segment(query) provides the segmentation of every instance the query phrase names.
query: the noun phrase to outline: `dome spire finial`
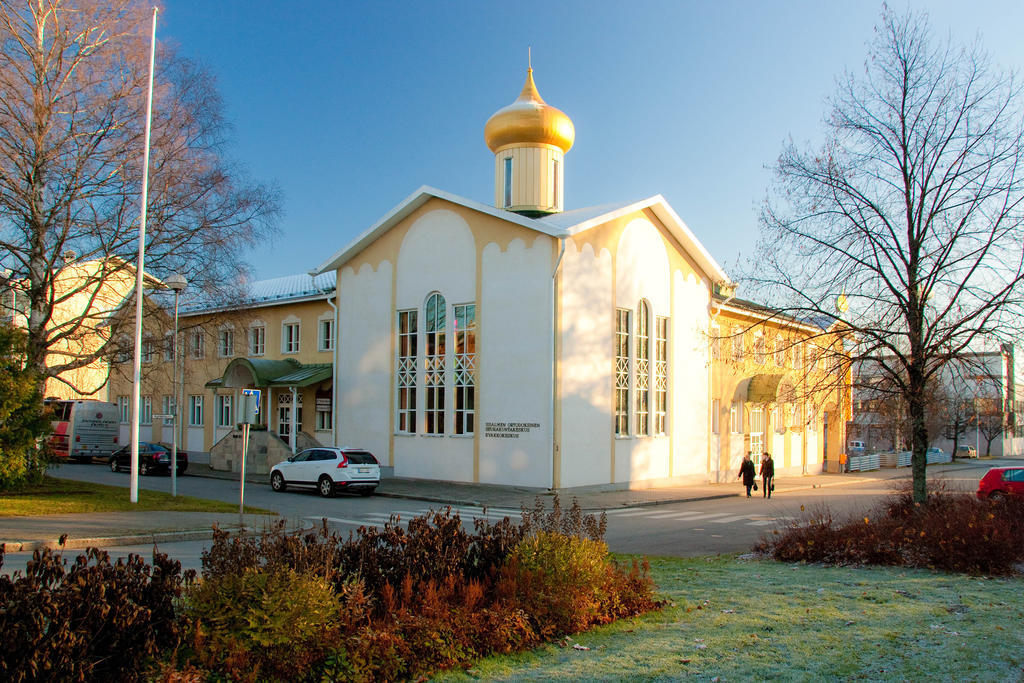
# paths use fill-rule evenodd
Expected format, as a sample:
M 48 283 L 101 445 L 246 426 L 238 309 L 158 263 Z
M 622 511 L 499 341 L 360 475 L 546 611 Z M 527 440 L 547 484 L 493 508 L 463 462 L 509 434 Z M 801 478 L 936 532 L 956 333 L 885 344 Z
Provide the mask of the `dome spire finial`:
M 532 72 L 532 46 L 528 46 L 528 70 Z

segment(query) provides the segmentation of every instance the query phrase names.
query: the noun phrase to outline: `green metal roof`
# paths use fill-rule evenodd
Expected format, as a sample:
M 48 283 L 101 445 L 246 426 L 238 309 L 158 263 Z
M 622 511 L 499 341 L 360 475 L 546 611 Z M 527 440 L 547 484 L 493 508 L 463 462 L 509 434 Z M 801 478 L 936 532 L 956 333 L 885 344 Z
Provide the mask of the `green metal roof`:
M 293 359 L 273 360 L 258 358 L 236 358 L 229 363 L 221 376 L 208 381 L 205 386 L 209 388 L 217 388 L 225 386 L 224 379 L 235 367 L 241 366 L 247 369 L 253 378 L 253 385 L 257 387 L 304 387 L 321 382 L 332 377 L 332 369 L 330 364 L 308 364 L 304 365 Z
M 288 374 L 277 377 L 269 383 L 269 386 L 276 387 L 294 386 L 301 387 L 305 387 L 322 382 L 332 377 L 332 368 L 330 364 L 306 364 L 299 369 Z

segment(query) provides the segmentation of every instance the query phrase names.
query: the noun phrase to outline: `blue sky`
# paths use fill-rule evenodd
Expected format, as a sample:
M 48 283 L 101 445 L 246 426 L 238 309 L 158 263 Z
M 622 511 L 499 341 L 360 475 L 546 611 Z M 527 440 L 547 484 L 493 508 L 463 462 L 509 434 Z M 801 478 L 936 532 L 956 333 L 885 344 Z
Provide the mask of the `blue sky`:
M 880 2 L 607 2 L 470 2 L 275 2 L 259 0 L 168 0 L 158 24 L 158 39 L 176 44 L 182 53 L 206 65 L 216 77 L 236 144 L 230 152 L 255 178 L 276 181 L 285 195 L 280 238 L 254 248 L 249 257 L 256 279 L 306 272 L 351 240 L 424 183 L 488 204 L 493 201 L 493 157 L 483 141 L 483 125 L 493 112 L 515 100 L 524 82 L 528 47 L 532 47 L 535 81 L 544 100 L 568 113 L 576 126 L 576 142 L 564 161 L 566 209 L 663 195 L 728 273 L 752 254 L 758 233 L 757 210 L 771 179 L 767 169 L 790 136 L 799 143 L 820 141 L 826 101 L 844 70 L 861 70 L 881 6 Z M 935 35 L 967 42 L 979 38 L 996 63 L 1011 70 L 1024 66 L 1023 2 L 914 2 L 905 6 L 928 10 Z

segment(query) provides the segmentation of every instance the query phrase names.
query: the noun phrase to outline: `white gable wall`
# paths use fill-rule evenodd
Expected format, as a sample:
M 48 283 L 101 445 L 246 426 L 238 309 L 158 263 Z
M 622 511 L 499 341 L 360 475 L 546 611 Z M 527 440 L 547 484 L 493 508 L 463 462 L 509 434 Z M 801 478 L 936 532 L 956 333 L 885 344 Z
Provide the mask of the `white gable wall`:
M 505 252 L 493 241 L 483 249 L 480 306 L 478 310 L 480 355 L 478 389 L 479 481 L 485 483 L 541 487 L 552 487 L 552 364 L 553 360 L 552 297 L 553 239 L 539 235 L 529 246 L 519 239 L 513 239 Z M 502 437 L 500 433 L 516 435 Z M 509 428 L 514 423 L 521 426 Z
M 613 381 L 611 370 L 614 365 L 614 306 L 612 284 L 612 257 L 606 248 L 596 255 L 591 244 L 586 244 L 578 251 L 573 240 L 569 238 L 560 268 L 561 290 L 561 355 L 559 384 L 561 420 L 560 486 L 565 487 L 592 485 L 609 483 L 611 475 L 611 435 L 613 431 Z
M 670 332 L 670 387 L 669 398 L 670 428 L 673 445 L 673 462 L 672 475 L 678 478 L 709 473 L 708 451 L 710 406 L 708 335 L 710 292 L 706 283 L 689 274 L 685 278 L 679 270 L 673 272 L 673 292 L 672 328 Z
M 348 267 L 341 269 L 338 290 L 340 328 L 337 343 L 339 347 L 335 415 L 339 445 L 366 448 L 376 455 L 384 465 L 389 465 L 389 408 L 391 360 L 391 295 L 393 268 L 390 262 L 382 261 L 375 270 L 365 263 L 357 273 Z

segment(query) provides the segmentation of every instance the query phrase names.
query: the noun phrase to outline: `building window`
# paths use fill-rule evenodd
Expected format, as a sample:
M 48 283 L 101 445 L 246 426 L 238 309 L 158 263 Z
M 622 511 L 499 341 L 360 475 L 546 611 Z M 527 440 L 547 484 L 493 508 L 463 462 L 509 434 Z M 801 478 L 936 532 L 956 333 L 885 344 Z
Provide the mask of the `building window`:
M 173 417 L 175 413 L 174 397 L 170 395 L 162 395 L 162 413 L 166 416 L 170 417 L 163 417 L 163 426 L 173 426 L 174 422 Z
M 756 406 L 751 409 L 750 426 L 750 450 L 757 456 L 764 452 L 765 411 L 763 406 Z
M 445 405 L 446 313 L 446 302 L 443 296 L 436 292 L 428 297 L 425 310 L 425 392 L 425 434 L 445 434 Z
M 803 348 L 802 344 L 795 344 L 793 348 L 793 352 L 792 356 L 793 360 L 793 367 L 796 369 L 801 369 L 803 366 Z
M 786 350 L 784 341 L 781 337 L 777 337 L 774 341 L 774 359 L 776 367 L 785 367 L 785 362 Z
M 334 319 L 324 319 L 319 321 L 318 332 L 318 350 L 323 351 L 329 351 L 334 349 L 335 340 L 334 337 Z
M 730 415 L 730 432 L 734 434 L 739 434 L 743 433 L 743 425 L 742 421 L 743 415 L 743 411 L 742 402 L 734 401 L 731 406 Z
M 559 162 L 557 159 L 552 161 L 552 183 L 551 206 L 556 208 L 559 204 L 559 186 L 558 182 L 559 178 Z
M 117 397 L 117 403 L 121 424 L 129 424 L 130 420 L 130 410 L 129 397 L 123 395 Z
M 282 329 L 282 352 L 290 354 L 299 352 L 300 344 L 300 325 L 296 322 L 283 324 Z
M 773 408 L 771 417 L 776 433 L 785 433 L 784 414 L 784 407 L 778 404 Z
M 668 385 L 668 338 L 669 318 L 658 316 L 656 320 L 655 341 L 655 376 L 654 431 L 655 435 L 663 435 L 667 433 L 667 407 Z
M 766 361 L 766 342 L 763 334 L 756 334 L 755 336 L 754 345 L 755 359 L 757 363 L 763 365 Z
M 716 324 L 713 324 L 710 329 L 710 337 L 709 341 L 711 358 L 718 361 L 721 357 L 721 344 L 722 344 L 720 327 Z
M 165 335 L 164 342 L 164 362 L 173 362 L 175 358 L 175 341 L 173 333 L 170 332 Z
M 645 300 L 641 300 L 638 306 L 636 314 L 635 355 L 635 390 L 634 394 L 636 431 L 636 436 L 647 436 L 649 432 L 650 384 L 650 367 L 649 306 Z
M 417 353 L 417 310 L 398 311 L 398 339 L 397 350 L 398 354 L 396 379 L 397 393 L 396 431 L 400 433 L 416 433 Z
M 733 330 L 733 359 L 738 361 L 744 359 L 744 350 L 745 336 L 743 330 L 736 326 Z
M 153 362 L 155 353 L 154 342 L 148 339 L 142 342 L 141 357 L 143 363 L 149 363 Z
M 232 357 L 234 354 L 233 337 L 233 330 L 229 329 L 220 329 L 218 336 L 218 357 L 225 358 Z
M 629 432 L 629 386 L 630 364 L 629 352 L 630 322 L 630 311 L 626 309 L 616 309 L 615 370 L 615 436 L 628 436 Z
M 316 414 L 316 431 L 331 431 L 333 427 L 332 410 L 330 405 L 324 406 L 317 405 Z
M 216 423 L 218 427 L 229 427 L 233 426 L 232 409 L 233 397 L 230 395 L 217 395 L 215 399 L 216 419 Z
M 254 356 L 263 356 L 265 352 L 265 327 L 261 325 L 254 326 L 249 329 L 249 355 Z
M 205 355 L 205 338 L 201 328 L 197 328 L 192 331 L 190 335 L 190 354 L 193 359 L 202 359 Z
M 141 413 L 140 424 L 145 425 L 152 425 L 152 400 L 150 396 L 141 396 Z
M 204 397 L 201 395 L 191 395 L 189 398 L 189 426 L 198 427 L 203 425 L 203 403 Z
M 507 156 L 504 160 L 504 194 L 503 205 L 506 209 L 512 205 L 512 181 L 513 159 Z
M 115 361 L 117 363 L 128 363 L 133 360 L 132 353 L 132 346 L 128 337 L 121 337 L 118 341 L 116 350 Z
M 720 403 L 720 399 L 712 399 L 711 414 L 711 433 L 718 434 L 720 429 L 720 412 L 721 408 Z
M 288 442 L 293 433 L 297 434 L 301 430 L 302 420 L 302 398 L 301 394 L 297 395 L 297 403 L 293 410 L 292 397 L 289 393 L 283 393 L 278 395 L 278 434 L 284 441 Z
M 455 393 L 454 434 L 473 434 L 475 430 L 476 348 L 476 323 L 475 318 L 476 308 L 475 304 L 454 305 L 455 323 L 454 333 L 456 345 L 454 359 L 455 380 L 454 385 Z

